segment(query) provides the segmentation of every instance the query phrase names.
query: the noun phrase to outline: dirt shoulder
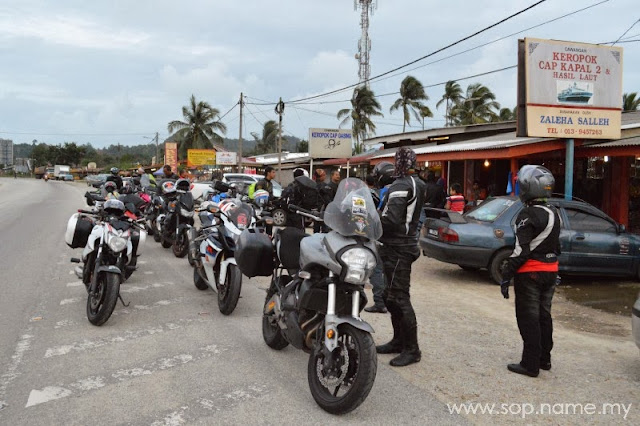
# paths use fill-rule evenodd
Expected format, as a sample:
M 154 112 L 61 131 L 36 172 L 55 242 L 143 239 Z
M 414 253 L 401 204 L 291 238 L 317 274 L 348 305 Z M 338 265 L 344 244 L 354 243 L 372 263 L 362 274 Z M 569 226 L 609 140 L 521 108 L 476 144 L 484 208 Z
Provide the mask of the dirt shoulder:
M 485 272 L 466 272 L 455 266 L 422 257 L 413 265 L 411 294 L 418 319 L 422 362 L 396 371 L 404 378 L 428 391 L 446 404 L 475 403 L 496 404 L 496 410 L 503 409 L 507 414 L 470 414 L 466 416 L 471 422 L 479 424 L 509 423 L 522 418 L 522 413 L 514 414 L 524 404 L 531 404 L 534 412 L 540 409 L 563 414 L 529 414 L 524 423 L 576 424 L 586 421 L 598 424 L 625 423 L 640 424 L 640 353 L 632 340 L 630 316 L 621 316 L 578 305 L 566 300 L 559 291 L 554 298 L 553 309 L 555 346 L 552 355 L 552 371 L 542 371 L 538 378 L 530 378 L 507 372 L 506 364 L 520 360 L 522 344 L 516 324 L 513 295 L 508 301 L 502 298 L 498 286 L 491 284 Z M 388 315 L 364 313 L 364 317 L 374 326 L 376 343 L 384 343 L 391 338 L 392 331 Z M 598 414 L 604 403 L 632 405 L 624 420 L 624 414 L 613 414 L 571 415 L 571 411 L 583 412 L 587 404 L 594 404 Z M 388 363 L 390 355 L 379 355 L 379 362 Z M 557 404 L 584 404 L 569 407 Z

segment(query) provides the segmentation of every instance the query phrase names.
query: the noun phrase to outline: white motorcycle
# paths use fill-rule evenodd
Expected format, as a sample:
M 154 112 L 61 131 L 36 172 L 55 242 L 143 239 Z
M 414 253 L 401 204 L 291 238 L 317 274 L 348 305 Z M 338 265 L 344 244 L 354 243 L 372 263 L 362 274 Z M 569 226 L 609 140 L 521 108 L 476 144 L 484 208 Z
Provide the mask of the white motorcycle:
M 82 280 L 88 291 L 87 308 L 86 306 L 88 320 L 95 325 L 102 325 L 109 319 L 119 298 L 125 304 L 119 293 L 120 285 L 136 270 L 136 260 L 140 250 L 146 239 L 146 231 L 133 220 L 125 216 L 125 206 L 121 201 L 113 199 L 105 201 L 103 210 L 97 211 L 80 210 L 69 219 L 65 236 L 66 243 L 72 248 L 84 247 L 82 259 L 72 258 L 72 263 L 83 263 L 83 267 L 77 267 L 75 273 Z

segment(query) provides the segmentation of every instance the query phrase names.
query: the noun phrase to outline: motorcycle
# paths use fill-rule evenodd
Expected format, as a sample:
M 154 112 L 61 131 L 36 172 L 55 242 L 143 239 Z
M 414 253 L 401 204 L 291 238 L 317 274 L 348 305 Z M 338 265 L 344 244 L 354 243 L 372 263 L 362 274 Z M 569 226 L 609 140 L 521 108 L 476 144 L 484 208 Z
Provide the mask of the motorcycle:
M 88 319 L 91 323 L 98 326 L 104 324 L 112 314 L 118 299 L 126 306 L 120 295 L 120 286 L 136 269 L 138 250 L 146 239 L 146 233 L 142 227 L 125 215 L 126 208 L 121 201 L 113 199 L 105 201 L 102 211 L 94 211 L 80 210 L 69 219 L 65 236 L 66 243 L 72 248 L 84 247 L 81 259 L 72 258 L 71 262 L 84 264 L 75 270 L 76 274 L 84 283 L 88 293 L 86 310 Z
M 187 254 L 189 247 L 189 233 L 194 224 L 194 202 L 192 194 L 190 192 L 190 182 L 185 179 L 181 179 L 175 182 L 175 189 L 172 193 L 168 193 L 166 199 L 166 214 L 162 222 L 162 246 L 166 248 L 171 246 L 173 252 L 176 257 L 183 257 Z
M 309 353 L 308 370 L 308 381 L 313 398 L 322 409 L 333 414 L 343 414 L 353 410 L 363 402 L 373 386 L 377 369 L 377 358 L 374 342 L 371 335 L 374 331 L 370 325 L 361 319 L 360 314 L 367 302 L 364 287 L 377 262 L 376 240 L 382 235 L 382 226 L 368 188 L 361 180 L 351 178 L 341 181 L 335 198 L 322 215 L 293 205 L 289 206 L 292 212 L 315 221 L 323 222 L 332 230 L 327 233 L 316 233 L 310 236 L 299 229 L 289 227 L 275 233 L 272 248 L 275 263 L 263 310 L 262 331 L 265 344 L 278 351 L 290 344 Z
M 237 199 L 227 198 L 218 203 L 203 203 L 204 211 L 199 212 L 199 217 L 203 225 L 203 234 L 193 239 L 192 250 L 199 245 L 199 252 L 193 254 L 194 260 L 194 285 L 200 290 L 212 289 L 218 293 L 218 306 L 221 313 L 228 316 L 236 309 L 242 286 L 242 274 L 237 264 L 235 254 L 238 241 L 244 230 L 250 230 L 255 231 L 259 223 L 252 206 Z

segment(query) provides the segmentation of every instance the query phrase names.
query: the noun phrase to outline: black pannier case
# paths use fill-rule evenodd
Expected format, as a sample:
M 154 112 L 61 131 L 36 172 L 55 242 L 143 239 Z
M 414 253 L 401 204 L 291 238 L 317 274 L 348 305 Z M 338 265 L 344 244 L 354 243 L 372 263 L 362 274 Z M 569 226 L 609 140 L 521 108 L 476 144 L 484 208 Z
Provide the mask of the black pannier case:
M 246 230 L 241 233 L 238 239 L 236 247 L 235 257 L 237 265 L 243 274 L 248 277 L 263 276 L 270 276 L 273 272 L 274 265 L 273 246 L 268 235 L 264 233 L 257 233 Z

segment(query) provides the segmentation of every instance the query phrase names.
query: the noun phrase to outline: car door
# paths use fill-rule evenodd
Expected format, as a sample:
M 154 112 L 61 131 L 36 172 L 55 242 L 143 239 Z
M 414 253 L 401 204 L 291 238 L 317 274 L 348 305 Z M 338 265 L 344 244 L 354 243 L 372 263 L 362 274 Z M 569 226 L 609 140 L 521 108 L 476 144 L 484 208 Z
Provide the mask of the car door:
M 594 272 L 618 275 L 630 274 L 633 263 L 633 258 L 629 249 L 629 239 L 618 233 L 618 226 L 612 221 L 594 214 L 585 209 L 573 206 L 566 206 L 564 210 L 570 230 L 570 252 L 569 261 L 570 269 L 574 272 Z

